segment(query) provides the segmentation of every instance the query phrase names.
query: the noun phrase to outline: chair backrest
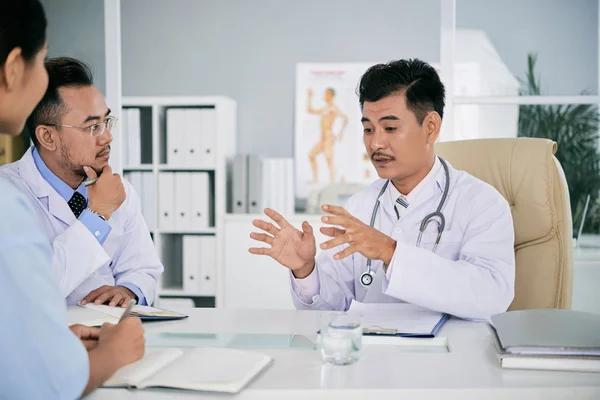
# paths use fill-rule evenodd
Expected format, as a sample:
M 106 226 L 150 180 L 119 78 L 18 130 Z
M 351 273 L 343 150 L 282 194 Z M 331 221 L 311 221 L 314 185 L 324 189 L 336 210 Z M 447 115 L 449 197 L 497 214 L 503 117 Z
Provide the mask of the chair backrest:
M 540 308 L 571 308 L 573 264 L 572 220 L 567 182 L 561 166 L 555 156 L 557 145 L 552 140 L 529 138 L 500 138 L 496 139 L 481 139 L 439 143 L 435 145 L 436 154 L 450 162 L 454 168 L 465 171 L 495 187 L 510 204 L 514 224 L 516 267 L 515 295 L 509 310 Z

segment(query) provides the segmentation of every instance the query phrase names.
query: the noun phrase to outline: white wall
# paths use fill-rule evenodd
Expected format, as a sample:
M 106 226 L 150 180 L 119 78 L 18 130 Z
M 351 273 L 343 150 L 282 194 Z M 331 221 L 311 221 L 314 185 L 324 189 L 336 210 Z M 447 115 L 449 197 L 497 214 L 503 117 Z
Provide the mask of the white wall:
M 104 0 L 40 0 L 44 7 L 48 21 L 47 38 L 49 45 L 48 57 L 69 56 L 85 61 L 91 66 L 96 85 L 105 94 L 104 13 Z
M 123 95 L 127 96 L 138 95 L 227 95 L 238 101 L 238 152 L 259 152 L 268 156 L 293 156 L 293 123 L 295 66 L 297 62 L 320 62 L 381 61 L 406 57 L 419 57 L 431 62 L 439 62 L 440 27 L 439 0 L 374 0 L 369 2 L 356 0 L 169 0 L 122 0 Z

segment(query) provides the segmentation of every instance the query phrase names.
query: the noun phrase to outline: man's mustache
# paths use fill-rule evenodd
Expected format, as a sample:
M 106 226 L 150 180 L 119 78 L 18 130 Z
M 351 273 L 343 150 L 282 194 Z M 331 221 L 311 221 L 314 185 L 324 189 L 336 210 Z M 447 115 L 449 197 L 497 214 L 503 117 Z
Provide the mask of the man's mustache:
M 110 145 L 108 146 L 101 151 L 102 152 L 97 153 L 97 157 L 99 157 L 105 154 L 111 150 L 111 146 Z
M 373 153 L 372 152 L 371 159 L 373 162 L 375 159 L 376 158 L 386 158 L 391 160 L 395 160 L 395 157 L 391 155 L 389 155 L 379 151 L 377 151 Z

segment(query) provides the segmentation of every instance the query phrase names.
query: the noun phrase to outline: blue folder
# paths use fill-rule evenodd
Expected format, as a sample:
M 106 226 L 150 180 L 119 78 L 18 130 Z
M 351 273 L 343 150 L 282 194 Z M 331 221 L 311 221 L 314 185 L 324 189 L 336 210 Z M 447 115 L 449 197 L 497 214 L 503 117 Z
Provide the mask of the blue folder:
M 153 321 L 162 321 L 179 320 L 184 319 L 189 317 L 186 315 L 170 311 L 162 310 L 164 313 L 168 313 L 170 315 L 155 315 L 151 313 L 147 313 L 132 311 L 131 314 L 132 316 L 140 318 L 142 322 Z
M 389 336 L 402 337 L 425 338 L 434 338 L 442 327 L 450 317 L 449 314 L 443 314 L 438 322 L 434 327 L 432 331 L 428 333 L 421 333 L 399 332 L 395 329 L 363 329 L 363 335 L 372 336 Z

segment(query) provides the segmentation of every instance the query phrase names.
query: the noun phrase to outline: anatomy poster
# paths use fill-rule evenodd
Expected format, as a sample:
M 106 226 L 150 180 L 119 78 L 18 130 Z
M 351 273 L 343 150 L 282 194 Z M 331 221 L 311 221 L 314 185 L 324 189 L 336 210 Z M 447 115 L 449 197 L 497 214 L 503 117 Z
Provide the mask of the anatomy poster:
M 314 191 L 336 183 L 359 183 L 370 184 L 378 177 L 365 151 L 363 140 L 362 116 L 356 91 L 360 78 L 368 68 L 375 63 L 350 63 L 322 64 L 302 63 L 297 65 L 296 82 L 295 125 L 295 144 L 296 198 L 305 199 Z

